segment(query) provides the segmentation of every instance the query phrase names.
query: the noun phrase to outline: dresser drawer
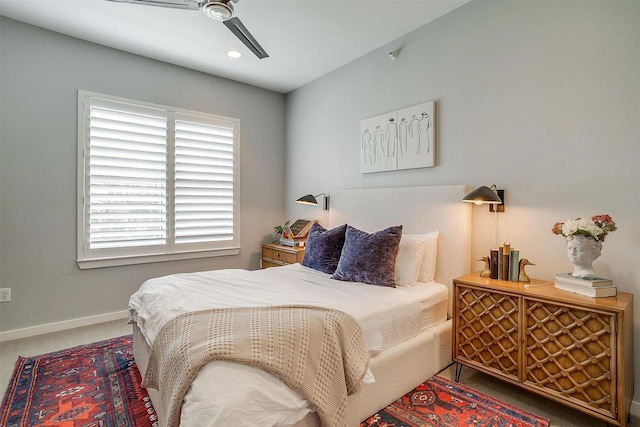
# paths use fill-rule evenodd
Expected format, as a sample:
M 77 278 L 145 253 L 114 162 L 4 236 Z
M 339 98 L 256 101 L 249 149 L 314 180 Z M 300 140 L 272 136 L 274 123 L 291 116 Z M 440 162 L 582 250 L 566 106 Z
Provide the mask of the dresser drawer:
M 262 268 L 298 263 L 302 262 L 304 252 L 304 248 L 283 246 L 278 244 L 262 244 Z
M 277 263 L 267 259 L 263 258 L 262 257 L 261 264 L 261 268 L 264 269 L 272 267 L 278 267 L 284 265 L 283 263 Z
M 288 264 L 295 263 L 297 259 L 297 254 L 295 253 L 286 252 L 281 250 L 269 247 L 263 247 L 262 251 L 262 255 L 263 259 L 267 259 L 284 264 Z

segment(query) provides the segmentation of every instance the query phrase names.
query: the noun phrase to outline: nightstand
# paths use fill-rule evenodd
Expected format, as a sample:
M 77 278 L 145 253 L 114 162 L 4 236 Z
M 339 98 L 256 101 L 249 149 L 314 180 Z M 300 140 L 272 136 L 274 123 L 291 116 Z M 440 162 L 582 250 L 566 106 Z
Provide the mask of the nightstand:
M 591 298 L 556 289 L 551 281 L 532 280 L 528 287 L 523 283 L 481 278 L 478 272 L 454 279 L 453 325 L 453 359 L 456 364 L 456 381 L 459 377 L 462 365 L 470 367 L 593 416 L 613 425 L 626 426 L 633 392 L 633 294 L 618 291 L 617 297 Z
M 262 245 L 262 249 L 261 268 L 275 267 L 289 264 L 300 263 L 302 262 L 305 248 L 297 246 L 295 247 L 282 245 L 278 243 L 267 243 Z

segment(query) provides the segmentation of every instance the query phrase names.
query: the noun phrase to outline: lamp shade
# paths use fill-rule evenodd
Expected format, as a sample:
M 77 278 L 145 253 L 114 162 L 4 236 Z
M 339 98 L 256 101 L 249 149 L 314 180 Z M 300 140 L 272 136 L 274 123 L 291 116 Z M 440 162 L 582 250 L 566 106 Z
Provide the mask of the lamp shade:
M 325 193 L 321 193 L 317 195 L 308 194 L 299 198 L 296 202 L 298 203 L 310 205 L 318 205 L 317 197 L 323 196 L 324 197 L 323 206 L 323 210 L 328 210 L 329 208 L 329 198 Z
M 486 186 L 482 186 L 477 188 L 468 194 L 462 199 L 466 202 L 471 202 L 479 205 L 487 203 L 488 204 L 501 204 L 503 203 L 497 192 Z
M 298 199 L 297 198 L 297 203 L 312 205 L 318 205 L 317 200 L 312 194 L 308 194 L 304 196 L 303 196 Z

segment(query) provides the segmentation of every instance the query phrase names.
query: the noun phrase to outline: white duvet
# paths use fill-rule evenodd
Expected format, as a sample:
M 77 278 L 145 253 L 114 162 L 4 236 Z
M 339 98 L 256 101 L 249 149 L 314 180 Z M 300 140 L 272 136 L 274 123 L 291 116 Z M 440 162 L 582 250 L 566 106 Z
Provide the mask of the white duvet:
M 361 326 L 366 346 L 372 355 L 418 334 L 422 326 L 422 311 L 447 299 L 447 288 L 443 285 L 432 283 L 403 288 L 391 288 L 329 279 L 330 275 L 296 264 L 254 271 L 242 270 L 222 270 L 172 275 L 148 280 L 132 296 L 129 303 L 131 319 L 137 324 L 150 346 L 165 322 L 185 312 L 216 307 L 266 306 L 270 305 L 297 304 L 320 306 L 342 310 L 357 319 Z M 313 409 L 298 393 L 290 389 L 279 379 L 257 368 L 223 361 L 216 361 L 205 366 L 198 374 L 185 398 L 182 409 L 181 426 L 215 426 L 260 427 L 293 425 Z M 365 380 L 372 383 L 373 379 L 370 375 Z

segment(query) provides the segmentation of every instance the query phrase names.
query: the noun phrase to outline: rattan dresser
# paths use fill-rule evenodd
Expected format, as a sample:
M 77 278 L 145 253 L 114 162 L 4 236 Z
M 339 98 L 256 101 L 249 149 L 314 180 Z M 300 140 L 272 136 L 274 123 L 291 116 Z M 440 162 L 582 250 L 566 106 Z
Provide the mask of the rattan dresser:
M 613 425 L 626 426 L 633 392 L 633 295 L 619 291 L 617 297 L 603 298 L 591 298 L 556 289 L 552 283 L 534 279 L 528 287 L 521 283 L 481 278 L 478 272 L 454 279 L 453 330 L 453 359 L 457 364 L 456 381 L 463 365 L 473 368 L 591 415 Z

